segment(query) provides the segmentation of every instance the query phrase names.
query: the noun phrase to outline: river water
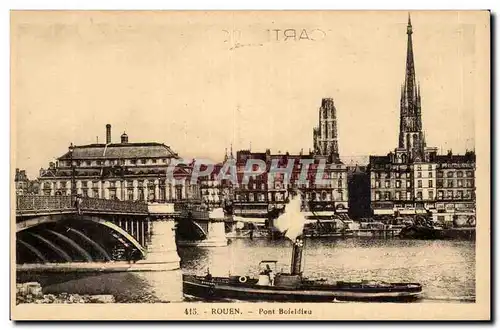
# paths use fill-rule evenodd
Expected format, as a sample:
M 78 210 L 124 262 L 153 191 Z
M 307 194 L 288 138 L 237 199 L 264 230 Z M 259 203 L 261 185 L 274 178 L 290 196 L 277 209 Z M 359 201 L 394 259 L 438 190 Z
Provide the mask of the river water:
M 381 280 L 395 282 L 419 282 L 424 286 L 423 301 L 464 302 L 472 302 L 475 298 L 475 245 L 473 241 L 418 240 L 359 238 L 328 238 L 320 239 L 306 239 L 303 264 L 304 276 L 312 278 L 325 278 L 329 281 L 342 280 L 346 281 L 365 280 Z M 213 276 L 242 275 L 256 275 L 258 271 L 258 263 L 262 260 L 277 260 L 278 270 L 290 271 L 291 242 L 284 240 L 271 240 L 263 239 L 233 239 L 227 247 L 204 248 L 190 247 L 178 249 L 181 260 L 181 270 L 164 272 L 98 274 L 68 278 L 61 281 L 51 278 L 52 285 L 46 287 L 43 291 L 56 292 L 63 291 L 84 294 L 113 294 L 118 302 L 183 301 L 182 288 L 182 274 L 205 274 L 208 267 Z

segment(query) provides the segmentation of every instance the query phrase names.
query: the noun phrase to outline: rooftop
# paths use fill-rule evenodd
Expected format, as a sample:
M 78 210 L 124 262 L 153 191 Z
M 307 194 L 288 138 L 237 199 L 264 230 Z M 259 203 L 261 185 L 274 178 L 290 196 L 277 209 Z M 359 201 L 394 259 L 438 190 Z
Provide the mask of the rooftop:
M 118 159 L 141 158 L 179 158 L 177 153 L 176 153 L 168 146 L 162 143 L 150 142 L 140 143 L 100 144 L 94 144 L 79 146 L 74 146 L 72 158 L 75 159 Z M 69 151 L 57 159 L 61 160 L 66 160 L 71 158 L 71 154 Z

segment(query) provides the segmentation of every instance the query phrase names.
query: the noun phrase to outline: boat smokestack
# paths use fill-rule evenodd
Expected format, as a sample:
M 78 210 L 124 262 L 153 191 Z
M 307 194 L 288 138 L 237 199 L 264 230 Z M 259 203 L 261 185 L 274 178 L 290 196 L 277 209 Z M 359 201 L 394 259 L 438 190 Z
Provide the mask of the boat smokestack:
M 293 244 L 292 254 L 291 265 L 291 274 L 294 275 L 301 275 L 301 270 L 302 260 L 303 250 L 304 240 L 302 235 L 298 237 L 297 237 L 294 243 Z

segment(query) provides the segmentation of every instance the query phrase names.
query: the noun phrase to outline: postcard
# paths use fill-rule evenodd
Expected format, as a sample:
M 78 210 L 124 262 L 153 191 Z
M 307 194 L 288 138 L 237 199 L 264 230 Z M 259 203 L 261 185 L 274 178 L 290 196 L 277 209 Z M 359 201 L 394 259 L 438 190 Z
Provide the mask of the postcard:
M 11 319 L 20 320 L 490 320 L 490 11 L 35 11 L 11 11 Z

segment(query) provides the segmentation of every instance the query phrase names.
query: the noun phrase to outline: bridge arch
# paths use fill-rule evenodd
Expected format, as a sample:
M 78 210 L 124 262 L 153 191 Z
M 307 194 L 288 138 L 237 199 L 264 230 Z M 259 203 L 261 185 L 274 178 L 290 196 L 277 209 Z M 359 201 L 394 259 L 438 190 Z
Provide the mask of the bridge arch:
M 70 220 L 77 221 L 85 221 L 94 223 L 98 225 L 108 228 L 122 238 L 139 252 L 142 258 L 145 258 L 146 254 L 145 248 L 131 235 L 125 230 L 120 227 L 109 220 L 96 216 L 83 214 L 83 215 L 55 214 L 57 215 L 46 215 L 25 219 L 16 223 L 16 233 L 20 233 L 28 229 L 37 227 L 43 224 L 54 223 Z M 102 256 L 107 260 L 112 260 L 110 256 L 99 244 L 87 236 L 84 240 L 86 241 L 97 249 Z M 84 253 L 73 244 L 64 240 L 67 243 L 74 248 L 88 260 L 88 253 Z M 61 255 L 59 249 L 54 250 L 54 247 L 48 244 L 46 239 L 42 242 L 49 246 L 66 260 L 67 260 L 67 255 Z M 33 253 L 36 253 L 22 242 L 21 244 Z M 79 237 L 83 236 L 76 233 Z M 41 240 L 38 236 L 37 240 Z M 39 255 L 36 256 L 40 259 Z M 94 242 L 88 242 L 90 240 Z M 36 234 L 34 235 L 41 236 Z
M 184 239 L 193 240 L 202 240 L 206 238 L 208 234 L 208 223 L 204 226 L 197 222 L 192 219 L 186 218 L 179 220 L 177 224 L 177 229 L 176 231 L 177 235 Z

